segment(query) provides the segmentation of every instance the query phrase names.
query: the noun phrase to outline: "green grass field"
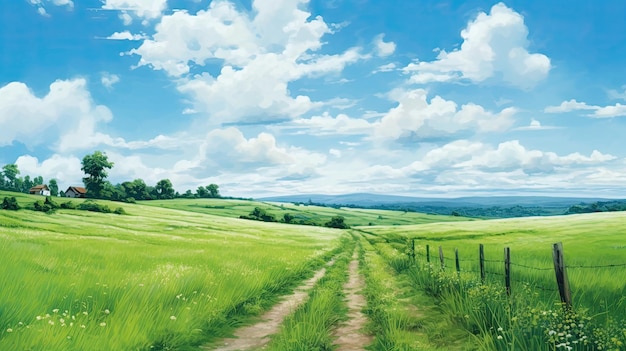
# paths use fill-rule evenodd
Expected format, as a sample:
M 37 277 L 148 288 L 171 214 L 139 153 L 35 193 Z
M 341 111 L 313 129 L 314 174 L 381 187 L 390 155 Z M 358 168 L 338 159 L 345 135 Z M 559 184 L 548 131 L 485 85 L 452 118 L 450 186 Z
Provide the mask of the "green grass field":
M 237 325 L 241 318 L 257 313 L 268 306 L 278 294 L 296 283 L 322 264 L 324 258 L 339 245 L 340 231 L 315 227 L 259 223 L 196 213 L 129 204 L 124 204 L 127 215 L 106 214 L 72 210 L 59 210 L 53 214 L 24 210 L 16 211 L 0 211 L 0 287 L 0 350 L 184 350 L 224 334 Z M 25 204 L 41 197 L 19 196 L 20 203 Z M 0 193 L 0 197 L 14 194 Z M 109 207 L 121 206 L 116 202 Z
M 442 307 L 471 331 L 483 335 L 483 349 L 552 350 L 558 345 L 574 347 L 573 341 L 595 340 L 596 344 L 580 346 L 580 350 L 622 350 L 626 341 L 626 218 L 625 212 L 569 216 L 426 224 L 422 225 L 395 227 L 359 227 L 369 241 L 380 248 L 391 264 L 400 271 L 406 269 L 413 275 L 415 283 L 440 298 Z M 553 267 L 552 243 L 562 242 L 572 295 L 574 315 L 564 313 L 559 305 L 560 299 Z M 504 275 L 503 252 L 505 247 L 511 248 L 511 299 L 504 294 Z M 484 244 L 487 276 L 486 286 L 479 283 L 478 244 Z M 416 241 L 416 268 L 411 268 L 406 254 L 407 244 L 413 237 Z M 461 274 L 456 275 L 454 249 L 459 251 Z M 441 272 L 438 251 L 439 246 L 443 247 L 445 272 Z M 426 265 L 426 245 L 430 246 L 431 265 Z M 545 343 L 551 338 L 555 340 L 553 344 Z M 570 323 L 575 323 L 576 327 L 571 330 Z
M 328 349 L 332 344 L 331 331 L 344 312 L 341 289 L 348 257 L 356 244 L 367 286 L 365 292 L 375 340 L 370 350 L 486 350 L 624 350 L 626 339 L 626 213 L 603 213 L 555 217 L 470 221 L 463 218 L 388 211 L 347 209 L 215 199 L 178 199 L 127 204 L 97 201 L 112 208 L 122 207 L 127 214 L 121 215 L 62 209 L 50 214 L 23 209 L 19 211 L 0 211 L 0 350 L 192 350 L 230 335 L 233 330 L 270 307 L 278 297 L 296 286 L 335 255 L 339 262 L 311 293 L 312 299 L 289 317 L 269 347 L 273 349 Z M 320 224 L 339 214 L 355 228 L 345 231 L 314 226 L 290 225 L 237 219 L 261 205 L 278 218 L 287 212 Z M 573 310 L 561 308 L 553 271 L 551 247 L 554 242 L 563 242 L 573 298 Z M 510 246 L 512 261 L 512 292 L 510 298 L 503 292 L 503 249 Z M 483 285 L 478 278 L 478 244 L 485 244 L 487 279 Z M 43 198 L 39 196 L 0 192 L 0 198 L 15 195 L 23 208 Z M 437 249 L 442 246 L 447 269 L 440 271 Z M 454 248 L 459 250 L 461 273 L 457 274 L 454 267 Z M 316 321 L 320 332 L 310 333 L 304 324 Z M 407 254 L 415 238 L 416 260 L 412 261 Z M 426 244 L 430 246 L 431 264 L 426 264 Z M 54 199 L 82 203 L 83 199 Z
M 260 207 L 280 220 L 287 213 L 292 214 L 296 220 L 306 220 L 321 226 L 335 216 L 343 216 L 347 225 L 354 226 L 383 225 L 387 226 L 450 221 L 467 221 L 467 218 L 398 211 L 376 210 L 349 208 L 338 208 L 303 205 L 296 205 L 289 203 L 275 203 L 241 200 L 207 199 L 176 199 L 168 200 L 144 201 L 140 203 L 147 205 L 188 211 L 227 217 L 238 218 L 242 215 L 248 215 L 256 207 Z

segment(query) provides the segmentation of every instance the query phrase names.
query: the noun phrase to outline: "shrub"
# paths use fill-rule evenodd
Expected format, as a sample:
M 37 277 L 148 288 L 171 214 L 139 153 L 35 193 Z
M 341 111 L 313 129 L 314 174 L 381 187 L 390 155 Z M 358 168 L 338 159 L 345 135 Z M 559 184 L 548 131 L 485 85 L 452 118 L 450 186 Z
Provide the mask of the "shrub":
M 116 208 L 113 212 L 113 213 L 117 214 L 122 215 L 126 214 L 125 210 L 121 207 Z
M 79 205 L 78 208 L 80 210 L 84 210 L 88 211 L 106 213 L 110 213 L 112 212 L 110 208 L 106 205 L 102 205 L 92 200 L 87 200 Z
M 66 202 L 61 204 L 60 207 L 60 208 L 65 209 L 72 209 L 72 210 L 77 208 L 77 206 L 74 202 L 70 201 L 68 201 Z
M 15 197 L 4 197 L 3 201 L 0 207 L 2 209 L 8 210 L 12 210 L 16 211 L 20 209 L 21 208 L 18 203 Z

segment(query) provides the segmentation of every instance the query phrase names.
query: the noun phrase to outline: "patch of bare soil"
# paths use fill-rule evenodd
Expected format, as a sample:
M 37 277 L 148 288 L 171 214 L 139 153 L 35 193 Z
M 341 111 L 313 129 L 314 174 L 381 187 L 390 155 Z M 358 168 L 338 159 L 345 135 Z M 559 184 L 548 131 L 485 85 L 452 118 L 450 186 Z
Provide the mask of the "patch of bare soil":
M 344 286 L 348 309 L 347 315 L 349 319 L 335 330 L 334 334 L 337 338 L 334 344 L 338 347 L 335 351 L 350 351 L 365 350 L 365 346 L 369 345 L 373 340 L 373 336 L 365 334 L 363 330 L 368 320 L 366 316 L 361 311 L 366 305 L 366 300 L 361 292 L 365 285 L 363 278 L 358 272 L 358 266 L 357 253 L 355 252 L 349 265 L 349 277 L 347 282 Z
M 290 314 L 307 300 L 309 290 L 326 274 L 326 269 L 323 268 L 316 272 L 314 276 L 306 281 L 300 286 L 290 295 L 284 296 L 278 304 L 261 316 L 260 321 L 255 324 L 241 328 L 235 331 L 235 338 L 230 338 L 224 339 L 219 343 L 201 347 L 202 350 L 228 351 L 255 350 L 263 349 L 266 344 L 270 342 L 270 336 L 278 332 L 285 317 Z M 332 265 L 335 261 L 330 261 L 327 265 Z

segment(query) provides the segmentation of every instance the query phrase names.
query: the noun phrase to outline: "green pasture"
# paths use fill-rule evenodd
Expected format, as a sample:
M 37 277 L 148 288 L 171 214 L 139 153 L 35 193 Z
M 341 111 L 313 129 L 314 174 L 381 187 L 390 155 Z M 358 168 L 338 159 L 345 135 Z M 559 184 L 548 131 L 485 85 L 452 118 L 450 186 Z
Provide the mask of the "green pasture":
M 317 227 L 284 225 L 249 221 L 136 204 L 100 202 L 113 208 L 122 206 L 128 215 L 105 214 L 74 210 L 59 210 L 51 214 L 26 210 L 0 212 L 0 350 L 187 350 L 216 338 L 223 337 L 243 320 L 267 308 L 277 296 L 295 285 L 323 263 L 340 244 L 341 231 Z M 0 192 L 0 197 L 17 195 L 19 203 L 24 205 L 42 197 Z
M 390 265 L 400 272 L 407 271 L 417 285 L 439 298 L 442 308 L 470 331 L 481 335 L 481 349 L 550 350 L 566 349 L 569 345 L 574 350 L 622 350 L 626 340 L 626 212 L 615 212 L 565 216 L 430 224 L 396 227 L 363 227 L 357 228 L 387 259 Z M 563 243 L 565 262 L 572 294 L 573 311 L 562 310 L 553 267 L 552 244 L 557 242 Z M 504 289 L 504 247 L 511 249 L 511 297 L 507 298 Z M 484 244 L 487 276 L 485 285 L 479 283 L 479 244 Z M 416 261 L 414 269 L 407 255 L 412 239 L 415 239 Z M 456 274 L 454 249 L 458 249 L 461 273 Z M 438 249 L 443 248 L 445 271 L 441 270 Z M 426 245 L 430 246 L 430 266 L 426 261 Z M 593 344 L 582 344 L 593 340 Z
M 260 207 L 268 213 L 274 215 L 278 221 L 287 213 L 293 215 L 296 220 L 306 220 L 321 226 L 335 216 L 343 216 L 347 225 L 354 226 L 382 225 L 386 226 L 455 221 L 466 221 L 468 218 L 450 216 L 434 215 L 412 212 L 347 208 L 337 208 L 307 205 L 297 205 L 290 203 L 263 202 L 243 200 L 211 199 L 175 199 L 173 200 L 162 200 L 142 201 L 141 204 L 208 214 L 226 217 L 238 218 L 242 215 L 248 215 L 256 207 Z

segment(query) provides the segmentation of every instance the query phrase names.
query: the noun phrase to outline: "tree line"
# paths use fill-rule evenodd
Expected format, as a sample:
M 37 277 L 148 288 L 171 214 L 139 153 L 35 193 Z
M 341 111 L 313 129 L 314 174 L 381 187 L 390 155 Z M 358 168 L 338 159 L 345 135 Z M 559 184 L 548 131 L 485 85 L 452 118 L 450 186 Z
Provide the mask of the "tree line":
M 206 186 L 200 186 L 194 191 L 188 190 L 182 194 L 176 191 L 169 179 L 161 179 L 153 186 L 147 184 L 144 180 L 139 178 L 131 181 L 114 184 L 107 180 L 109 170 L 113 168 L 114 163 L 109 161 L 106 153 L 96 151 L 92 154 L 87 155 L 82 159 L 81 168 L 85 175 L 82 180 L 86 190 L 85 196 L 89 198 L 128 202 L 134 202 L 138 200 L 148 200 L 182 198 L 221 198 L 218 184 L 210 184 Z M 39 176 L 32 178 L 28 175 L 21 177 L 17 164 L 8 164 L 3 166 L 0 175 L 0 190 L 28 193 L 33 186 L 45 184 L 43 177 Z M 59 191 L 57 179 L 51 179 L 48 184 L 52 196 L 65 196 L 64 191 Z

